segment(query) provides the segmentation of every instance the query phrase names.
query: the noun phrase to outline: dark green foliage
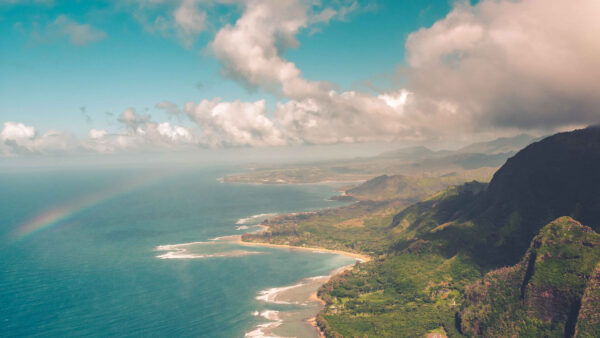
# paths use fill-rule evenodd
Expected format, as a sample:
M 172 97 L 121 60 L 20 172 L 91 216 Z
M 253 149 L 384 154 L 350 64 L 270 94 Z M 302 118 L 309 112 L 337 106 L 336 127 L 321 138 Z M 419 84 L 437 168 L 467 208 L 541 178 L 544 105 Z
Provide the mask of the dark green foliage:
M 510 268 L 504 268 L 490 272 L 483 279 L 469 286 L 465 294 L 465 299 L 460 312 L 463 332 L 470 335 L 495 336 L 505 335 L 570 337 L 574 335 L 583 301 L 588 307 L 591 301 L 584 298 L 584 291 L 594 289 L 594 269 L 600 261 L 600 235 L 568 217 L 558 219 L 544 227 L 532 241 L 527 253 L 520 263 Z
M 390 176 L 386 175 L 382 175 L 374 178 L 357 186 L 350 189 L 346 190 L 346 194 L 360 200 L 381 200 L 400 199 L 410 202 L 415 202 L 423 199 L 434 193 L 453 185 L 461 184 L 466 181 L 463 178 L 455 176 L 435 177 L 420 177 L 397 175 Z
M 378 202 L 370 201 L 362 201 L 349 206 L 315 212 L 278 216 L 264 222 L 269 228 L 266 232 L 255 234 L 243 234 L 243 240 L 300 246 L 317 247 L 361 253 L 376 254 L 382 254 L 388 251 L 392 240 L 387 229 L 394 214 L 406 207 L 407 203 L 396 200 Z
M 376 178 L 354 192 L 357 196 L 377 201 L 362 201 L 349 207 L 310 214 L 279 217 L 269 222 L 270 230 L 260 235 L 246 235 L 243 239 L 296 245 L 317 246 L 370 254 L 374 260 L 334 278 L 320 289 L 319 294 L 328 304 L 316 320 L 328 337 L 390 337 L 421 336 L 434 332 L 442 332 L 451 337 L 464 335 L 542 337 L 600 337 L 600 235 L 591 229 L 600 229 L 600 127 L 594 127 L 569 133 L 557 134 L 527 147 L 512 158 L 497 172 L 489 186 L 475 182 L 449 188 L 407 208 L 404 200 L 385 200 L 406 191 L 406 184 L 420 181 L 388 176 Z M 593 228 L 586 227 L 567 217 L 557 218 L 568 214 Z M 412 192 L 425 191 L 426 183 Z
M 600 263 L 596 265 L 596 266 L 589 281 L 588 281 L 586 289 L 582 298 L 576 325 L 575 330 L 578 337 L 600 337 L 600 309 L 599 311 L 600 303 Z
M 585 129 L 554 135 L 527 147 L 518 153 L 497 171 L 486 190 L 470 197 L 466 194 L 449 194 L 440 200 L 426 201 L 405 210 L 394 218 L 394 225 L 410 224 L 409 228 L 421 228 L 428 231 L 446 223 L 443 228 L 423 234 L 421 238 L 438 243 L 447 256 L 452 256 L 459 250 L 467 252 L 483 267 L 491 268 L 516 263 L 527 249 L 529 242 L 545 224 L 558 217 L 566 215 L 577 215 L 577 219 L 597 230 L 600 229 L 600 147 L 600 127 L 590 127 Z
M 404 254 L 383 258 L 361 265 L 357 268 L 333 279 L 320 290 L 320 296 L 328 302 L 323 315 L 329 325 L 329 329 L 349 337 L 357 336 L 380 337 L 421 336 L 441 327 L 452 336 L 457 336 L 458 332 L 454 326 L 454 314 L 460 302 L 460 295 L 466 283 L 479 277 L 480 273 L 473 269 L 473 264 L 466 261 L 464 257 L 458 257 L 448 260 L 436 254 Z

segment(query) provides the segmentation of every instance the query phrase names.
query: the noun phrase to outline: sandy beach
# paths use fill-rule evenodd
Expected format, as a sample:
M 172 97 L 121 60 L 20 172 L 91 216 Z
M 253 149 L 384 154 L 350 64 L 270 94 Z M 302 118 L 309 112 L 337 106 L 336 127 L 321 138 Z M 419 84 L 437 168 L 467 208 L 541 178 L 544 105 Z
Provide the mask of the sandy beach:
M 236 241 L 237 244 L 244 246 L 266 247 L 286 249 L 290 250 L 307 251 L 321 253 L 328 253 L 342 255 L 352 258 L 361 263 L 367 262 L 371 260 L 371 256 L 338 250 L 334 250 L 316 247 L 302 247 L 283 244 L 262 243 L 254 242 L 249 242 L 243 241 L 241 235 L 234 235 L 219 239 L 223 240 Z M 354 268 L 355 264 L 350 264 L 334 270 L 325 278 L 319 279 L 319 288 L 326 283 L 333 277 L 344 272 Z M 321 310 L 327 303 L 317 295 L 317 290 L 311 293 L 308 300 L 319 303 Z M 317 332 L 319 337 L 325 337 L 318 326 L 316 320 L 316 315 L 306 320 L 306 323 L 314 327 Z M 268 230 L 268 226 L 260 224 L 259 227 L 263 228 L 262 232 Z
M 237 235 L 233 236 L 228 236 L 228 238 L 232 238 L 237 237 L 237 243 L 244 246 L 251 246 L 270 247 L 287 249 L 294 250 L 316 252 L 325 253 L 329 253 L 342 255 L 353 258 L 362 263 L 370 261 L 370 256 L 349 252 L 338 250 L 334 250 L 315 247 L 301 247 L 283 244 L 262 243 L 254 242 L 247 242 L 243 241 L 241 235 Z

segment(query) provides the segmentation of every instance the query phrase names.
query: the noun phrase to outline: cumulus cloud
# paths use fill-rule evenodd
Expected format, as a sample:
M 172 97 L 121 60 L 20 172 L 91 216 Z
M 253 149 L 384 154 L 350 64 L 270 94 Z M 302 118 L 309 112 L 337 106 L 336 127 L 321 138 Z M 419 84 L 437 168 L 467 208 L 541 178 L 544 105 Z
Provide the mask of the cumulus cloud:
M 137 114 L 135 108 L 126 108 L 119 117 L 118 121 L 125 125 L 126 129 L 116 133 L 109 133 L 105 130 L 90 129 L 88 133 L 88 139 L 84 146 L 88 150 L 106 153 L 124 150 L 139 150 L 166 149 L 176 147 L 184 147 L 198 144 L 197 136 L 189 129 L 183 126 L 177 125 L 172 125 L 168 122 L 159 123 L 151 120 L 151 116 Z
M 102 138 L 107 135 L 108 132 L 106 130 L 102 129 L 98 130 L 99 129 L 90 129 L 88 132 L 88 137 L 91 139 L 98 139 Z
M 88 24 L 81 24 L 69 18 L 65 15 L 59 15 L 52 23 L 48 24 L 47 28 L 50 34 L 65 35 L 68 37 L 70 42 L 74 45 L 81 46 L 104 39 L 106 37 L 106 33 Z
M 191 44 L 196 35 L 205 29 L 206 13 L 198 8 L 195 0 L 183 0 L 181 4 L 173 13 L 174 20 L 176 24 L 178 37 L 188 48 Z
M 29 154 L 56 153 L 69 152 L 77 149 L 78 145 L 77 139 L 69 133 L 54 130 L 50 130 L 43 134 L 39 135 L 33 126 L 29 126 L 19 122 L 4 122 L 2 130 L 0 132 L 0 154 L 7 156 Z
M 354 2 L 349 6 L 339 6 L 335 9 L 330 7 L 317 11 L 310 10 L 305 1 L 249 0 L 242 15 L 234 25 L 227 25 L 219 30 L 210 46 L 213 52 L 223 65 L 223 73 L 227 76 L 242 82 L 250 87 L 257 87 L 287 98 L 298 99 L 325 94 L 331 89 L 331 85 L 324 82 L 308 81 L 301 76 L 301 72 L 293 62 L 285 59 L 280 55 L 288 48 L 295 48 L 299 46 L 296 36 L 300 31 L 309 25 L 323 22 L 328 22 L 334 18 L 343 18 L 348 12 L 356 9 L 358 5 Z
M 154 0 L 136 0 L 131 2 L 138 5 L 133 8 L 127 8 L 128 11 L 133 11 L 133 16 L 144 28 L 147 32 L 159 33 L 167 37 L 176 38 L 185 48 L 191 48 L 198 34 L 204 31 L 207 26 L 207 19 L 208 15 L 201 5 L 213 2 L 204 0 L 182 0 L 176 1 Z
M 488 127 L 503 128 L 556 128 L 568 124 L 584 124 L 598 122 L 600 115 L 600 87 L 596 84 L 600 74 L 600 42 L 596 33 L 600 31 L 600 2 L 593 0 L 572 1 L 554 0 L 493 1 L 487 0 L 472 6 L 468 2 L 459 4 L 443 19 L 435 23 L 432 27 L 419 30 L 408 37 L 406 44 L 409 82 L 412 90 L 425 99 L 454 104 L 459 115 L 466 115 L 474 128 Z
M 596 13 L 600 13 L 600 3 L 594 0 L 584 0 L 576 4 L 560 0 L 541 1 L 537 0 L 507 1 L 485 0 L 475 5 L 460 3 L 443 19 L 410 35 L 406 43 L 408 67 L 404 69 L 409 85 L 405 90 L 389 90 L 379 95 L 353 91 L 335 91 L 327 82 L 306 80 L 296 65 L 282 56 L 284 49 L 298 46 L 297 33 L 316 22 L 326 22 L 344 13 L 349 7 L 312 12 L 302 1 L 257 1 L 249 0 L 241 17 L 232 25 L 227 25 L 217 33 L 211 47 L 226 75 L 248 86 L 262 89 L 288 100 L 278 103 L 273 115 L 274 124 L 288 142 L 325 143 L 438 138 L 468 133 L 476 133 L 482 129 L 558 129 L 566 125 L 595 123 L 599 120 L 600 88 L 595 83 L 600 76 L 600 43 L 596 36 L 600 26 Z
M 151 117 L 150 115 L 140 115 L 136 114 L 136 110 L 133 108 L 128 108 L 124 110 L 118 119 L 118 121 L 135 130 L 141 125 L 149 121 Z
M 197 135 L 189 128 L 164 122 L 160 123 L 149 120 L 149 116 L 139 117 L 132 109 L 128 109 L 120 116 L 127 127 L 115 133 L 110 133 L 104 129 L 90 129 L 86 138 L 79 138 L 67 132 L 52 130 L 40 134 L 35 127 L 18 122 L 4 122 L 0 134 L 0 156 L 9 156 L 39 154 L 56 154 L 84 152 L 114 153 L 124 151 L 156 151 L 177 149 L 181 150 L 202 145 Z
M 218 98 L 211 100 L 203 100 L 197 104 L 187 103 L 184 109 L 190 118 L 202 128 L 202 142 L 209 146 L 274 146 L 286 144 L 281 131 L 277 129 L 273 121 L 266 116 L 266 104 L 264 100 L 253 102 L 243 102 L 239 101 L 229 102 L 223 102 Z
M 239 146 L 272 146 L 307 143 L 311 144 L 405 140 L 413 141 L 452 138 L 462 135 L 475 135 L 481 131 L 532 129 L 560 130 L 567 126 L 597 123 L 600 118 L 600 88 L 596 83 L 600 75 L 600 43 L 596 36 L 600 29 L 596 14 L 600 12 L 600 1 L 582 0 L 575 3 L 562 0 L 483 0 L 476 4 L 458 3 L 447 16 L 433 25 L 410 34 L 406 42 L 406 66 L 402 67 L 406 88 L 391 88 L 377 93 L 340 90 L 330 83 L 305 79 L 296 64 L 283 56 L 286 49 L 299 47 L 297 35 L 304 30 L 314 29 L 333 20 L 341 20 L 359 7 L 356 1 L 336 1 L 325 7 L 318 1 L 288 0 L 216 0 L 214 2 L 241 5 L 242 15 L 232 24 L 227 24 L 217 31 L 209 48 L 220 63 L 224 74 L 248 87 L 263 90 L 280 98 L 274 108 L 268 109 L 265 100 L 250 102 L 235 101 L 227 102 L 218 98 L 187 103 L 183 109 L 171 102 L 160 102 L 155 107 L 177 116 L 187 116 L 198 128 L 191 128 L 152 121 L 150 115 L 138 114 L 130 107 L 117 118 L 126 127 L 124 131 L 112 134 L 102 130 L 90 130 L 85 146 L 102 152 L 148 147 L 209 146 L 216 147 Z M 191 40 L 206 28 L 207 15 L 199 1 L 182 0 L 171 5 L 170 17 L 157 17 L 153 24 L 178 34 L 178 38 Z M 40 139 L 68 139 L 65 135 L 37 135 L 34 128 L 12 123 L 1 132 L 2 151 L 13 149 L 40 149 Z
M 31 126 L 28 126 L 22 123 L 10 122 L 4 122 L 2 131 L 0 133 L 0 139 L 4 141 L 8 140 L 13 141 L 32 139 L 35 135 L 35 128 Z
M 167 101 L 162 101 L 164 102 L 160 102 L 155 105 L 155 108 L 160 109 L 165 111 L 169 114 L 176 116 L 178 116 L 184 113 L 175 103 Z
M 211 47 L 215 55 L 221 61 L 225 74 L 251 87 L 257 87 L 288 100 L 278 103 L 273 115 L 273 123 L 287 142 L 300 143 L 331 143 L 424 138 L 433 118 L 447 117 L 449 110 L 442 110 L 426 115 L 415 114 L 418 109 L 407 109 L 409 102 L 411 107 L 416 107 L 414 94 L 408 101 L 408 90 L 390 90 L 378 96 L 355 91 L 336 91 L 331 84 L 321 81 L 310 81 L 304 78 L 295 64 L 282 56 L 284 49 L 299 45 L 295 35 L 312 24 L 343 17 L 358 7 L 357 2 L 334 9 L 328 7 L 320 11 L 313 11 L 302 1 L 251 1 L 247 3 L 242 15 L 235 24 L 223 27 L 216 35 Z M 255 115 L 263 121 L 265 115 Z

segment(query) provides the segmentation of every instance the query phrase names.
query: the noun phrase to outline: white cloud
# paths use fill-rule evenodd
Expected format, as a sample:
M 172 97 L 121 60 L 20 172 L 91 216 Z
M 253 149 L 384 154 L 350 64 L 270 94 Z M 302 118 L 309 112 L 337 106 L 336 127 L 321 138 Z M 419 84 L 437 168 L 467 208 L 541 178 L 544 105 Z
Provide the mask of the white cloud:
M 410 35 L 406 44 L 408 66 L 404 70 L 408 77 L 408 90 L 391 90 L 376 96 L 367 93 L 335 91 L 325 82 L 305 80 L 296 65 L 282 56 L 284 49 L 299 46 L 294 36 L 315 22 L 326 22 L 342 14 L 342 7 L 335 10 L 327 8 L 313 14 L 302 1 L 250 1 L 235 25 L 223 27 L 216 35 L 210 47 L 222 64 L 225 74 L 251 87 L 257 87 L 290 100 L 277 103 L 273 121 L 288 142 L 329 143 L 454 137 L 465 133 L 476 134 L 482 130 L 551 129 L 567 125 L 597 123 L 600 118 L 600 87 L 595 83 L 600 76 L 600 41 L 597 37 L 600 27 L 597 15 L 600 11 L 600 1 L 586 0 L 577 3 L 555 0 L 544 1 L 536 0 L 508 1 L 485 0 L 474 6 L 464 3 L 458 3 L 447 17 Z
M 65 15 L 59 15 L 53 22 L 49 24 L 47 28 L 51 34 L 59 34 L 68 36 L 70 42 L 74 45 L 81 46 L 104 39 L 106 37 L 106 33 L 88 24 L 81 24 L 69 18 Z
M 136 114 L 136 110 L 133 108 L 128 108 L 123 111 L 118 120 L 120 122 L 135 130 L 141 125 L 149 121 L 151 117 L 150 115 L 140 115 Z
M 596 84 L 600 74 L 600 41 L 597 36 L 600 31 L 600 2 L 593 0 L 572 1 L 556 0 L 491 1 L 485 0 L 474 6 L 465 3 L 459 4 L 443 19 L 437 22 L 430 28 L 422 29 L 410 35 L 406 42 L 409 80 L 412 90 L 423 98 L 451 103 L 456 106 L 457 113 L 467 116 L 474 128 L 545 128 L 557 128 L 569 124 L 582 124 L 598 122 L 600 115 L 600 87 Z
M 169 114 L 177 116 L 184 113 L 175 103 L 167 101 L 163 101 L 156 104 L 155 107 L 159 109 L 164 110 Z
M 2 130 L 0 133 L 0 154 L 7 156 L 39 153 L 58 153 L 69 152 L 77 149 L 79 145 L 78 140 L 71 134 L 59 131 L 50 130 L 40 136 L 33 126 L 28 126 L 19 122 L 4 122 Z
M 173 13 L 174 20 L 177 27 L 178 37 L 186 47 L 190 47 L 196 35 L 205 29 L 206 13 L 197 7 L 196 0 L 183 0 L 181 4 Z
M 266 112 L 266 106 L 264 100 L 253 102 L 242 102 L 238 101 L 230 102 L 222 102 L 219 98 L 212 100 L 204 100 L 196 105 L 190 103 L 186 104 L 185 110 L 193 121 L 195 121 L 202 129 L 202 136 L 205 143 L 212 146 L 246 146 L 279 145 L 284 144 L 281 133 L 270 119 L 265 116 Z
M 206 30 L 208 16 L 202 5 L 210 4 L 213 2 L 221 2 L 223 1 L 190 0 L 166 1 L 162 0 L 135 0 L 124 3 L 126 10 L 133 12 L 133 16 L 143 27 L 147 31 L 153 33 L 159 33 L 166 37 L 175 38 L 186 48 L 191 48 L 198 35 L 202 32 Z M 132 3 L 138 4 L 132 8 L 125 5 Z
M 274 146 L 286 144 L 282 132 L 278 130 L 273 121 L 266 116 L 266 105 L 264 100 L 253 102 L 243 102 L 239 101 L 229 102 L 223 102 L 218 98 L 211 100 L 203 100 L 196 105 L 192 103 L 186 104 L 185 110 L 191 119 L 199 125 L 202 130 L 202 143 L 212 146 Z
M 106 130 L 102 129 L 98 130 L 99 129 L 90 129 L 88 132 L 88 137 L 91 139 L 98 139 L 102 138 L 107 135 L 108 132 Z
M 191 128 L 152 121 L 150 116 L 138 114 L 130 107 L 118 119 L 128 128 L 114 135 L 102 130 L 91 130 L 85 147 L 102 151 L 118 151 L 122 149 L 165 148 L 192 146 L 272 146 L 307 143 L 338 143 L 375 141 L 448 139 L 485 132 L 535 128 L 561 129 L 568 125 L 596 123 L 600 120 L 600 87 L 596 84 L 600 74 L 600 40 L 596 37 L 600 29 L 600 1 L 582 0 L 576 3 L 559 0 L 483 0 L 475 5 L 460 3 L 443 19 L 410 35 L 406 41 L 407 66 L 402 69 L 408 80 L 406 89 L 393 88 L 374 94 L 357 91 L 339 91 L 327 82 L 306 80 L 295 63 L 283 57 L 285 49 L 299 47 L 296 37 L 301 31 L 336 20 L 343 20 L 347 13 L 358 10 L 358 2 L 332 2 L 336 6 L 324 7 L 319 1 L 233 0 L 215 2 L 241 5 L 243 12 L 234 24 L 221 27 L 209 47 L 222 66 L 223 73 L 249 87 L 263 90 L 282 98 L 271 111 L 263 100 L 248 102 L 237 101 L 225 102 L 219 98 L 186 104 L 184 110 L 170 102 L 157 103 L 156 107 L 175 115 L 186 114 L 198 127 Z M 173 4 L 166 17 L 159 16 L 153 23 L 187 41 L 191 41 L 206 28 L 207 15 L 199 1 L 183 0 Z M 52 144 L 57 150 L 69 137 L 57 134 L 37 136 L 33 127 L 12 123 L 7 130 L 5 122 L 2 139 L 1 151 L 41 151 L 43 143 Z
M 249 0 L 241 17 L 236 21 L 235 25 L 227 25 L 218 31 L 211 45 L 212 51 L 222 64 L 224 74 L 234 79 L 241 81 L 251 87 L 258 87 L 286 98 L 299 99 L 316 96 L 329 91 L 332 87 L 324 82 L 308 81 L 301 76 L 301 72 L 294 63 L 283 58 L 281 54 L 285 49 L 298 47 L 299 44 L 295 37 L 299 31 L 305 28 L 310 24 L 329 21 L 343 11 L 344 15 L 352 8 L 356 7 L 327 8 L 319 12 L 310 12 L 306 2 L 301 1 Z
M 7 140 L 12 141 L 17 141 L 31 139 L 35 136 L 35 128 L 31 126 L 27 126 L 22 123 L 10 122 L 4 122 L 2 131 L 0 133 L 0 140 L 5 141 Z
M 176 126 L 171 127 L 170 123 L 166 122 L 157 125 L 157 131 L 160 135 L 169 139 L 174 142 L 184 142 L 188 143 L 192 141 L 193 138 L 191 132 L 186 128 L 182 126 L 174 125 Z

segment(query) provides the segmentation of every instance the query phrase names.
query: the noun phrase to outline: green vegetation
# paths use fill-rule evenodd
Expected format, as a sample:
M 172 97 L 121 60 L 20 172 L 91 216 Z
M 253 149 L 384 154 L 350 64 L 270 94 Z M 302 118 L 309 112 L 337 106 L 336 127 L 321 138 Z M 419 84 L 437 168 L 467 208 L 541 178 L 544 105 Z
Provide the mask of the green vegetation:
M 363 200 L 350 206 L 313 213 L 281 216 L 268 221 L 269 231 L 259 234 L 245 235 L 244 240 L 307 246 L 316 246 L 370 254 L 374 259 L 332 279 L 320 289 L 319 294 L 327 303 L 316 321 L 328 337 L 381 337 L 422 336 L 441 332 L 450 337 L 464 336 L 600 337 L 600 235 L 594 231 L 600 229 L 600 129 L 596 127 L 553 136 L 531 145 L 509 160 L 495 175 L 489 185 L 475 182 L 449 187 L 409 207 L 410 199 L 445 181 L 439 178 L 432 184 L 420 178 L 383 176 L 346 191 L 347 195 Z M 585 227 L 565 214 L 591 226 Z
M 363 201 L 348 206 L 335 209 L 328 209 L 320 211 L 279 216 L 268 220 L 262 223 L 270 228 L 266 231 L 256 234 L 244 234 L 242 238 L 246 241 L 265 242 L 298 246 L 319 247 L 338 250 L 379 255 L 385 252 L 393 241 L 388 235 L 388 227 L 394 215 L 408 205 L 405 201 L 394 200 L 385 202 Z
M 360 200 L 372 200 L 377 201 L 399 199 L 416 202 L 425 198 L 432 194 L 451 186 L 461 184 L 465 182 L 464 178 L 453 175 L 441 177 L 417 177 L 397 175 L 390 176 L 386 175 L 382 175 L 374 178 L 356 187 L 346 190 L 346 194 Z
M 322 288 L 318 294 L 327 302 L 326 308 L 320 315 L 328 324 L 327 328 L 330 333 L 335 332 L 350 337 L 356 336 L 387 337 L 410 336 L 421 336 L 443 327 L 447 334 L 454 335 L 459 334 L 454 325 L 454 316 L 466 283 L 481 275 L 465 257 L 459 256 L 449 260 L 431 252 L 407 253 L 381 258 L 360 266 L 336 278 Z
M 452 183 L 457 184 L 470 180 L 489 181 L 496 169 L 518 150 L 532 142 L 533 137 L 529 135 L 520 135 L 510 138 L 501 138 L 488 142 L 476 143 L 454 151 L 445 150 L 433 151 L 424 147 L 409 147 L 371 157 L 327 162 L 299 163 L 283 165 L 268 165 L 254 164 L 241 167 L 243 173 L 226 176 L 222 179 L 226 182 L 272 184 L 301 183 L 315 183 L 325 181 L 361 181 L 385 174 L 391 174 L 425 178 L 430 177 L 454 177 L 462 182 Z
M 495 336 L 511 336 L 516 335 L 538 337 L 544 336 L 571 337 L 575 332 L 575 326 L 580 316 L 587 317 L 580 325 L 580 331 L 598 333 L 599 326 L 589 325 L 592 312 L 584 313 L 579 310 L 587 308 L 598 310 L 598 303 L 593 303 L 596 299 L 592 294 L 598 294 L 593 280 L 595 268 L 600 261 L 600 235 L 588 227 L 583 226 L 569 217 L 562 217 L 545 226 L 533 240 L 529 249 L 522 261 L 513 267 L 491 271 L 481 280 L 468 287 L 465 294 L 465 300 L 460 312 L 463 333 L 470 335 Z M 584 299 L 583 295 L 586 290 L 589 297 Z

